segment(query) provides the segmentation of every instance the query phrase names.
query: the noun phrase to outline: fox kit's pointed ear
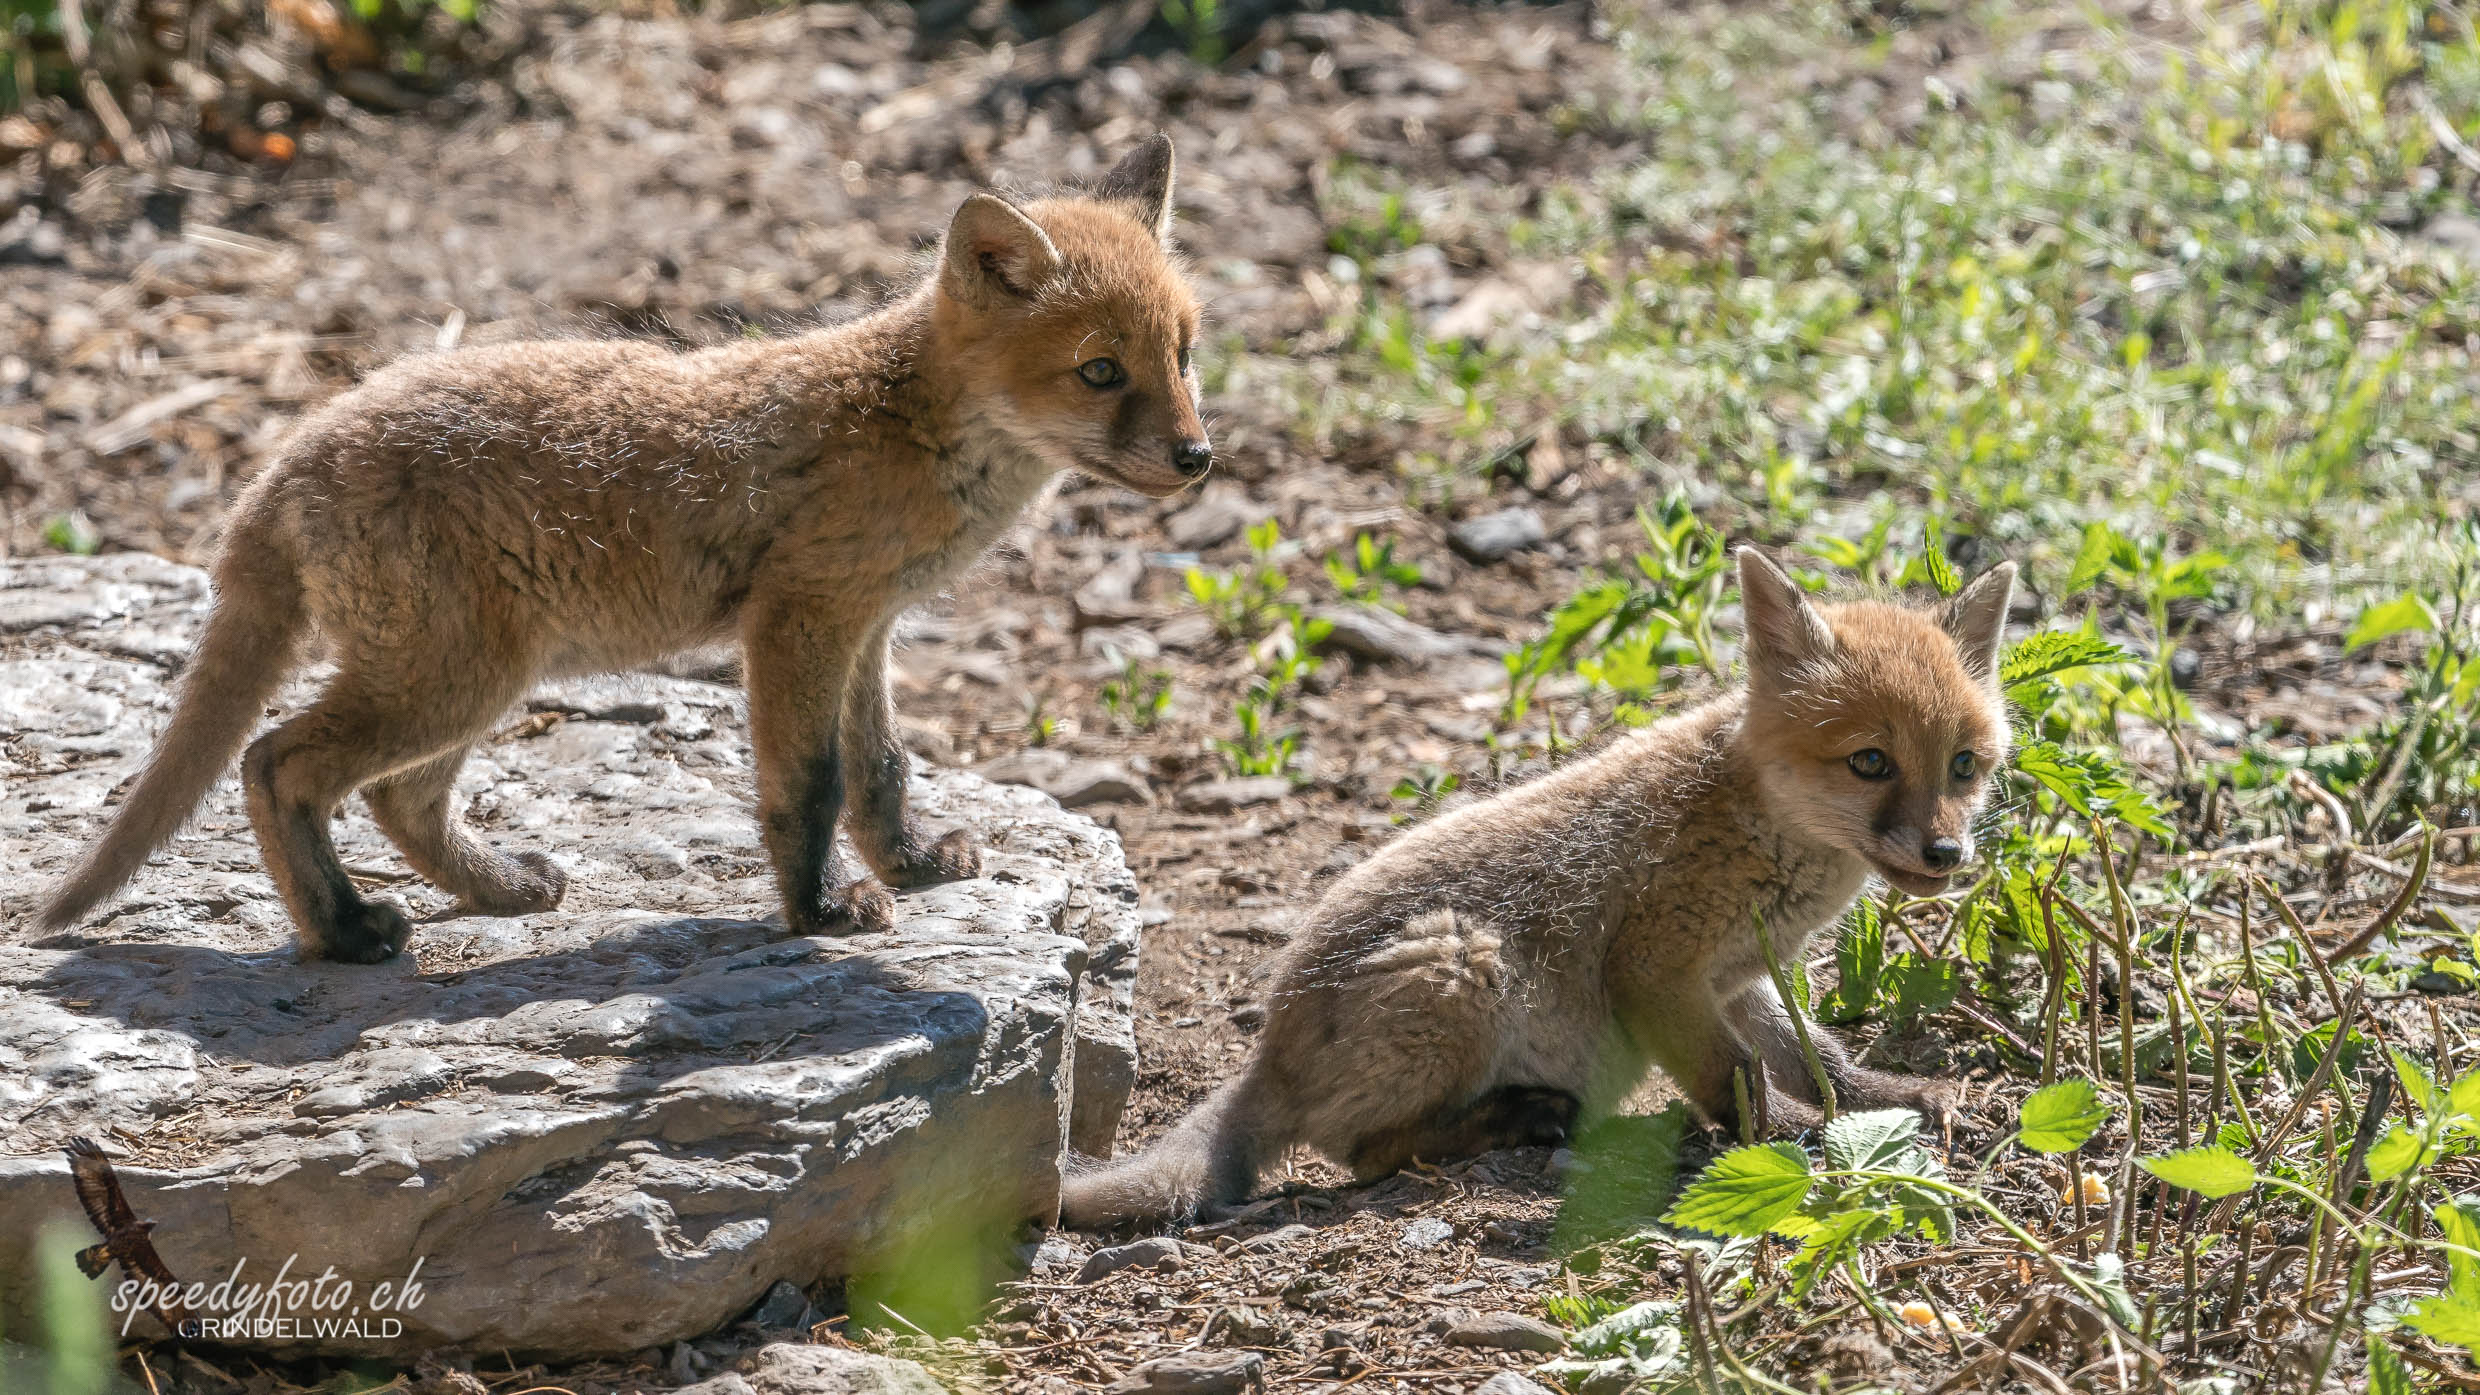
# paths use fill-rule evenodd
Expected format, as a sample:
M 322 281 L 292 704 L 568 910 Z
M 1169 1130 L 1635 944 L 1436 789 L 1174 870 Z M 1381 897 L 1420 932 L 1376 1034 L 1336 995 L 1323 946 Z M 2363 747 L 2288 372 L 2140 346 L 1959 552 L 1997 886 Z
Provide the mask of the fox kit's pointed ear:
M 1095 191 L 1098 199 L 1130 205 L 1142 223 L 1153 230 L 1158 239 L 1168 241 L 1171 226 L 1175 165 L 1173 145 L 1168 135 L 1157 134 L 1129 154 L 1107 175 Z
M 940 283 L 947 294 L 968 306 L 985 307 L 1010 297 L 1029 297 L 1058 272 L 1062 258 L 1046 233 L 1014 205 L 988 193 L 977 193 L 965 199 L 952 220 L 941 252 Z
M 1966 669 L 1983 680 L 1993 679 L 1997 671 L 1998 656 L 2016 574 L 2015 564 L 2004 561 L 1972 582 L 1947 603 L 1941 624 L 1954 641 Z
M 1830 628 L 1788 575 L 1755 548 L 1743 547 L 1737 551 L 1746 629 L 1745 649 L 1752 677 L 1760 677 L 1777 686 L 1786 685 L 1802 667 L 1831 655 L 1837 645 Z

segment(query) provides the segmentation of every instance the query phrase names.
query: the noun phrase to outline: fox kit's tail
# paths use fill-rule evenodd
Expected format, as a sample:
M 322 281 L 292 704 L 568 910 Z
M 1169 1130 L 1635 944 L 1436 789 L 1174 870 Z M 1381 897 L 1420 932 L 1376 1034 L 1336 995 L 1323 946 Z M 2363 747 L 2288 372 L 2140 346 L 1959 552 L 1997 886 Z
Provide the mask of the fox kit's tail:
M 119 888 L 183 825 L 250 736 L 265 703 L 293 666 L 306 625 L 301 583 L 278 549 L 263 549 L 237 535 L 228 541 L 216 575 L 217 603 L 183 678 L 173 716 L 143 771 L 101 839 L 38 912 L 38 924 L 46 929 L 65 928 Z
M 1253 1072 L 1221 1086 L 1161 1139 L 1134 1156 L 1072 1172 L 1063 1187 L 1061 1225 L 1072 1228 L 1101 1229 L 1120 1224 L 1192 1218 L 1203 1208 L 1241 1201 L 1256 1187 L 1266 1153 L 1289 1141 L 1272 1136 Z

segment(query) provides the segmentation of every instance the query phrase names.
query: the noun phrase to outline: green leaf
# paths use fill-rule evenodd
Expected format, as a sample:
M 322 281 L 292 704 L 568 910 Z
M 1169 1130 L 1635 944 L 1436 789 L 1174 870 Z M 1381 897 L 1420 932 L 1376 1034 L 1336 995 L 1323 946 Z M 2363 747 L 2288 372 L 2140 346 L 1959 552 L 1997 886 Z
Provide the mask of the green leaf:
M 2116 554 L 2121 538 L 2108 523 L 2095 521 L 2086 527 L 2076 559 L 2063 588 L 2063 595 L 2071 596 L 2086 589 L 2105 574 Z
M 58 551 L 81 556 L 95 555 L 103 542 L 100 533 L 81 511 L 53 516 L 46 522 L 41 533 L 45 544 Z
M 2437 1341 L 2469 1349 L 2480 1349 L 2480 1298 L 2466 1289 L 2456 1288 L 2428 1299 L 2413 1309 L 2405 1319 L 2408 1324 Z
M 2406 593 L 2392 600 L 2369 607 L 2362 612 L 2346 639 L 2346 654 L 2398 634 L 2417 632 L 2434 632 L 2441 628 L 2441 622 L 2435 610 L 2425 598 L 2415 593 Z
M 1892 1213 L 1878 1207 L 1852 1207 L 1837 1211 L 1805 1229 L 1802 1248 L 1789 1265 L 1794 1300 L 1806 1298 L 1817 1281 L 1868 1242 L 1893 1234 L 1897 1221 Z
M 2058 673 L 2084 667 L 2134 662 L 2135 656 L 2122 647 L 2098 635 L 2084 631 L 2052 630 L 2035 633 L 2009 647 L 2000 661 L 2000 685 L 2011 692 L 2015 688 Z
M 2050 1154 L 2071 1152 L 2090 1139 L 2109 1118 L 2112 1110 L 2101 1098 L 2092 1080 L 2073 1076 L 2036 1091 L 2022 1105 L 2019 1124 L 2019 1142 L 2035 1152 Z
M 2423 1149 L 2419 1138 L 2398 1124 L 2391 1127 L 2369 1150 L 2364 1161 L 2370 1180 L 2380 1183 L 2390 1180 L 2406 1171 L 2419 1162 Z
M 1823 1142 L 1826 1161 L 1831 1168 L 1840 1171 L 1891 1170 L 1899 1157 L 1910 1150 L 1922 1120 L 1912 1109 L 1892 1108 L 1841 1115 L 1825 1126 Z
M 2197 1192 L 2210 1199 L 2220 1199 L 2246 1190 L 2255 1184 L 2258 1176 L 2250 1162 L 2228 1148 L 2217 1146 L 2201 1146 L 2136 1160 L 2137 1164 L 2153 1175 L 2177 1187 Z
M 1664 1219 L 1671 1225 L 1729 1236 L 1758 1237 L 1797 1210 L 1806 1199 L 1812 1182 L 1807 1156 L 1795 1146 L 1778 1143 L 1740 1148 L 1717 1159 L 1671 1208 Z
M 2371 1337 L 2367 1344 L 2366 1359 L 2368 1375 L 2368 1395 L 2414 1395 L 2415 1389 L 2408 1371 L 2403 1362 L 2382 1339 Z
M 2480 1117 L 2480 1070 L 2472 1070 L 2455 1079 L 2445 1091 L 2446 1113 Z
M 1676 1327 L 1681 1305 L 1675 1301 L 1647 1301 L 1637 1303 L 1608 1316 L 1576 1332 L 1570 1340 L 1570 1348 L 1586 1354 L 1606 1356 L 1628 1352 L 1647 1342 L 1656 1329 Z
M 2480 1250 L 2480 1201 L 2458 1200 L 2434 1206 L 2432 1213 L 2444 1239 L 2465 1249 Z M 2468 1293 L 2480 1294 L 2480 1260 L 2457 1252 L 2448 1252 L 2450 1288 Z
M 2045 786 L 2079 814 L 2090 817 L 2105 813 L 2166 840 L 2175 836 L 2154 800 L 2131 784 L 2115 760 L 2097 751 L 2069 751 L 2051 741 L 2026 742 L 2014 759 L 2015 768 Z
M 2444 1099 L 2425 1068 L 2414 1058 L 2399 1050 L 2393 1050 L 2390 1055 L 2398 1081 L 2407 1097 L 2419 1104 L 2424 1113 L 2433 1114 L 2440 1112 Z

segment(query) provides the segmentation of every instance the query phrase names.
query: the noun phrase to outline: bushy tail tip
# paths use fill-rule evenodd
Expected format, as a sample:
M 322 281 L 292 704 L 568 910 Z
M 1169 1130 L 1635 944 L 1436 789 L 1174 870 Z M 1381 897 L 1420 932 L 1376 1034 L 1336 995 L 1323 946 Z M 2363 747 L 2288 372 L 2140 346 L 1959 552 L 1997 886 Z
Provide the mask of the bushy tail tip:
M 1242 1201 L 1257 1184 L 1263 1151 L 1267 1147 L 1251 1077 L 1244 1077 L 1221 1086 L 1161 1139 L 1127 1159 L 1080 1165 L 1064 1180 L 1060 1224 L 1072 1229 L 1107 1229 L 1131 1224 L 1187 1221 L 1206 1209 Z
M 268 558 L 227 544 L 227 556 L 251 556 L 251 565 L 218 568 L 217 603 L 182 681 L 174 714 L 143 771 L 100 840 L 36 913 L 37 925 L 50 931 L 68 927 L 124 885 L 183 825 L 248 740 L 267 700 L 291 670 L 306 623 L 299 584 L 289 570 L 270 571 Z

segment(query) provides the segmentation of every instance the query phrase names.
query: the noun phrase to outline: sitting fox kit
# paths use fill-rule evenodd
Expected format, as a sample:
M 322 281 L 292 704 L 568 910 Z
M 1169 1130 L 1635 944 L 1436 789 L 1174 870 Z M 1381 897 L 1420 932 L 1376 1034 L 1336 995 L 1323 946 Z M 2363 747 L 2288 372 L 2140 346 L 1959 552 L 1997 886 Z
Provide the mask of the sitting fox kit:
M 1734 1073 L 1745 1066 L 1774 1099 L 1816 1099 L 1811 1073 L 1759 947 L 1759 919 L 1786 964 L 1851 904 L 1872 871 L 1913 895 L 1939 891 L 1972 854 L 1971 821 L 2009 742 L 1995 664 L 2015 571 L 2003 563 L 1931 613 L 1873 602 L 1818 607 L 1760 553 L 1741 551 L 1748 685 L 1627 737 L 1598 756 L 1444 817 L 1402 838 L 1345 875 L 1324 895 L 1283 957 L 1261 1040 L 1247 1067 L 1150 1149 L 1068 1179 L 1062 1223 L 1087 1227 L 1182 1217 L 1245 1198 L 1289 1146 L 1307 1143 L 1370 1179 L 1407 1164 L 1562 1138 L 1580 1117 L 1609 1113 L 1658 1065 L 1704 1116 L 1720 1124 L 1735 1117 Z M 1952 1087 L 1865 1070 L 1823 1032 L 1812 1038 L 1842 1105 L 1945 1108 Z
M 396 364 L 313 414 L 237 503 L 214 574 L 218 602 L 157 750 L 100 843 L 40 912 L 47 927 L 70 924 L 122 885 L 181 825 L 243 745 L 313 631 L 325 637 L 338 669 L 313 706 L 248 745 L 241 771 L 260 849 L 309 955 L 372 963 L 398 953 L 411 929 L 399 907 L 361 897 L 332 850 L 328 822 L 345 796 L 361 789 L 378 824 L 419 874 L 486 914 L 539 912 L 560 902 L 566 878 L 541 854 L 490 849 L 462 824 L 451 791 L 467 752 L 538 679 L 625 669 L 736 636 L 744 651 L 762 838 L 793 933 L 887 926 L 893 903 L 884 885 L 846 878 L 833 839 L 848 795 L 852 840 L 884 883 L 905 887 L 974 875 L 980 855 L 962 829 L 933 841 L 906 811 L 908 760 L 892 724 L 886 666 L 890 624 L 974 562 L 1060 470 L 1075 469 L 1159 498 L 1201 479 L 1212 463 L 1189 356 L 1200 314 L 1168 246 L 1174 159 L 1162 136 L 1123 160 L 1094 193 L 1017 204 L 977 193 L 953 215 L 933 274 L 907 296 L 850 325 L 684 353 L 638 342 L 538 342 L 415 358 Z

